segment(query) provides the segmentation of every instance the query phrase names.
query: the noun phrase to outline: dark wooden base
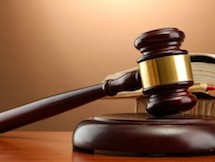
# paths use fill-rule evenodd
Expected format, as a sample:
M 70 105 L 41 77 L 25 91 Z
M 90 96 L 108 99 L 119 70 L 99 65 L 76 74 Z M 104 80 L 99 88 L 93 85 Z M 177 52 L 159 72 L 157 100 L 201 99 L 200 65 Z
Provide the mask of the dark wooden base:
M 129 113 L 127 114 L 113 114 L 94 117 L 85 120 L 79 123 L 74 132 L 73 137 L 73 146 L 74 150 L 89 152 L 102 151 L 110 152 L 133 153 L 138 155 L 157 156 L 173 156 L 196 155 L 215 154 L 215 119 L 211 117 L 191 115 L 175 116 L 171 116 L 163 118 L 156 118 L 146 114 Z

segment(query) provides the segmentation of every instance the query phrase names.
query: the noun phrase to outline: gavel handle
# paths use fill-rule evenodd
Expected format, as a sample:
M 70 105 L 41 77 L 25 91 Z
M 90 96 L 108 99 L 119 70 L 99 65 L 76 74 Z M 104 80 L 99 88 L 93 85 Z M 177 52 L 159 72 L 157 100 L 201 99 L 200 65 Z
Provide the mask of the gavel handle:
M 60 94 L 42 99 L 36 101 L 16 108 L 2 112 L 0 114 L 0 133 L 6 132 L 25 125 L 56 115 L 72 109 L 90 102 L 99 99 L 108 95 L 112 96 L 116 94 L 121 91 L 128 90 L 132 90 L 139 89 L 141 86 L 139 72 L 135 71 L 136 72 L 130 72 L 115 80 L 109 80 L 104 83 L 87 87 Z

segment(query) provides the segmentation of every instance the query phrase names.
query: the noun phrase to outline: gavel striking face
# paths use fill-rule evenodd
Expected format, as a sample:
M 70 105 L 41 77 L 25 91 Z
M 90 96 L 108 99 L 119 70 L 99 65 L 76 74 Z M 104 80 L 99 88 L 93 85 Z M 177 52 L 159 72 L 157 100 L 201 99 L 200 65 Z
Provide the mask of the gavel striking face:
M 195 96 L 188 92 L 188 88 L 193 84 L 193 80 L 191 66 L 190 62 L 189 57 L 186 50 L 181 50 L 180 47 L 185 37 L 183 32 L 175 28 L 165 28 L 156 30 L 145 33 L 138 37 L 135 41 L 135 47 L 144 55 L 136 61 L 138 62 L 140 70 L 140 74 L 142 79 L 143 89 L 143 93 L 150 95 L 149 103 L 146 107 L 147 112 L 153 115 L 158 116 L 170 115 L 189 110 L 195 105 L 197 100 Z
M 188 92 L 188 87 L 192 85 L 193 83 L 192 73 L 188 56 L 186 50 L 181 50 L 180 45 L 184 38 L 184 33 L 174 28 L 165 28 L 152 31 L 143 34 L 135 40 L 135 47 L 144 55 L 137 60 L 141 71 L 136 71 L 128 73 L 114 80 L 108 80 L 104 83 L 99 84 L 71 91 L 49 97 L 6 111 L 0 113 L 0 133 L 8 131 L 28 124 L 53 116 L 106 96 L 112 96 L 121 91 L 132 91 L 141 88 L 143 85 L 143 93 L 150 95 L 148 106 L 146 108 L 149 113 L 156 116 L 163 116 L 177 113 L 191 109 L 196 104 L 196 98 L 192 94 Z

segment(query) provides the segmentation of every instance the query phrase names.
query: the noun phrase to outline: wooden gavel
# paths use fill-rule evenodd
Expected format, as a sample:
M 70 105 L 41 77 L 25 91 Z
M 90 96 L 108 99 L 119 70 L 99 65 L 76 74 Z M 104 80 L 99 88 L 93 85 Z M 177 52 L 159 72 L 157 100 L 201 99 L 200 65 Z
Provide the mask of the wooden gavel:
M 141 70 L 124 74 L 124 75 L 114 80 L 108 80 L 103 83 L 79 89 L 49 97 L 12 109 L 0 113 L 0 133 L 8 131 L 28 124 L 53 116 L 106 96 L 112 96 L 121 91 L 131 91 L 139 89 L 143 86 L 143 93 L 150 95 L 149 102 L 146 108 L 149 113 L 156 116 L 161 116 L 174 114 L 191 109 L 195 105 L 196 101 L 195 96 L 188 92 L 188 87 L 192 85 L 193 83 L 192 73 L 190 65 L 189 57 L 186 50 L 181 50 L 180 45 L 184 38 L 184 33 L 176 28 L 162 28 L 164 29 L 155 30 L 144 33 L 135 40 L 135 47 L 144 55 L 137 61 Z

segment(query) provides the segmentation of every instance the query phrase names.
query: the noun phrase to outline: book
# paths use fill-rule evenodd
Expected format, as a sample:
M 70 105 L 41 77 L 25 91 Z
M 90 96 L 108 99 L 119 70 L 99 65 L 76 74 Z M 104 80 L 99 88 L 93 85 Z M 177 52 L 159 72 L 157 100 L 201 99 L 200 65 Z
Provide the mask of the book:
M 194 52 L 196 53 L 189 53 L 194 81 L 194 85 L 189 88 L 190 92 L 195 94 L 198 96 L 206 96 L 215 97 L 215 54 L 204 53 L 200 53 Z M 135 91 L 130 92 L 126 91 L 118 93 L 114 98 L 141 97 L 148 97 L 142 93 L 142 89 L 140 89 Z M 125 74 L 125 73 L 139 70 L 139 68 L 138 67 L 134 67 L 129 69 L 128 69 L 118 72 L 117 73 L 108 75 L 104 80 L 113 79 L 115 79 Z
M 193 75 L 194 81 L 194 85 L 191 87 L 190 88 L 191 92 L 196 93 L 204 93 L 209 95 L 215 97 L 215 54 L 203 53 L 190 53 L 190 57 Z

